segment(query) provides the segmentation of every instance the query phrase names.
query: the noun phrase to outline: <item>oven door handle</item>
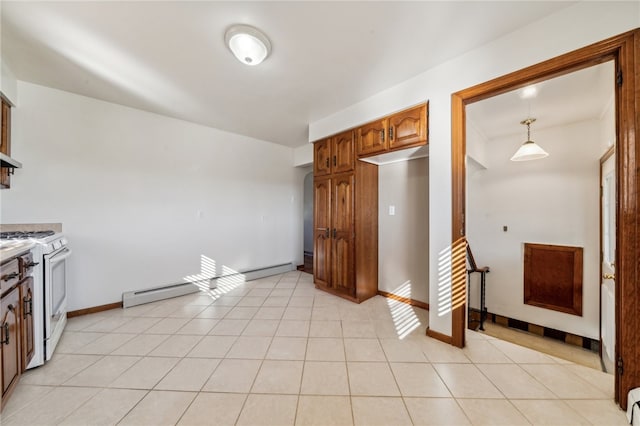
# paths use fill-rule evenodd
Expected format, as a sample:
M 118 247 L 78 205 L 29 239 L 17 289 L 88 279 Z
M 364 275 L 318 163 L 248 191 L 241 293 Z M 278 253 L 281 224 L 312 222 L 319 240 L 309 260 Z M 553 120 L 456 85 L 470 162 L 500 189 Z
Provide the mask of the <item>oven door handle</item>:
M 65 248 L 49 259 L 50 264 L 54 264 L 59 262 L 67 258 L 72 254 L 72 250 L 69 248 Z

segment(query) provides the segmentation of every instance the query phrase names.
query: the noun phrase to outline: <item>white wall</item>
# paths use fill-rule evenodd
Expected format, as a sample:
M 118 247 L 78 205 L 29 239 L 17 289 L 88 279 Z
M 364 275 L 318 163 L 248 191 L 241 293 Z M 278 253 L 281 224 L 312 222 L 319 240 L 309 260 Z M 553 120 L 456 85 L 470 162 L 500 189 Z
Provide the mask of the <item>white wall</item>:
M 314 219 L 314 202 L 313 198 L 314 186 L 314 179 L 312 167 L 308 167 L 304 180 L 303 198 L 304 202 L 303 211 L 303 238 L 304 242 L 303 247 L 304 251 L 314 253 L 313 221 Z
M 466 88 L 588 45 L 640 26 L 640 4 L 636 2 L 579 2 L 539 21 L 534 22 L 506 36 L 440 65 L 321 120 L 310 124 L 308 140 L 315 140 L 428 99 L 430 103 L 429 146 L 429 191 L 430 301 L 429 328 L 447 335 L 451 335 L 451 317 L 446 298 L 440 303 L 440 292 L 446 292 L 450 284 L 450 276 L 446 261 L 451 244 L 451 94 Z
M 313 148 L 313 144 L 308 143 L 293 150 L 294 162 L 294 166 L 298 167 L 301 166 L 307 166 L 313 163 L 313 154 L 314 156 Z
M 428 192 L 429 178 L 427 157 L 383 165 L 378 167 L 379 177 L 378 187 L 379 197 L 378 265 L 379 273 L 378 286 L 380 290 L 427 303 L 429 299 L 429 265 Z M 389 206 L 395 206 L 395 215 L 389 215 Z
M 521 134 L 491 140 L 486 145 L 487 169 L 469 176 L 467 215 L 467 236 L 477 263 L 481 266 L 490 265 L 491 271 L 487 276 L 487 307 L 490 312 L 596 339 L 599 335 L 599 161 L 601 156 L 599 119 L 543 130 L 536 130 L 535 139 L 550 155 L 545 159 L 526 162 L 513 162 L 509 160 L 522 142 Z M 524 242 L 583 247 L 583 317 L 572 315 L 524 304 L 523 267 L 524 266 Z M 472 288 L 476 299 L 479 287 L 476 276 Z M 509 231 L 503 232 L 503 226 L 507 226 Z
M 474 165 L 483 168 L 484 168 L 487 161 L 486 147 L 487 137 L 469 117 L 467 117 L 466 124 L 466 149 L 467 161 L 470 159 L 477 164 Z M 466 167 L 469 167 L 468 162 Z
M 615 120 L 614 95 L 608 101 L 600 117 L 600 132 L 601 150 L 603 153 L 616 144 L 616 131 Z
M 2 192 L 1 223 L 61 222 L 74 252 L 69 269 L 69 309 L 74 310 L 118 301 L 124 291 L 183 281 L 183 277 L 201 273 L 201 255 L 215 260 L 218 274 L 224 265 L 234 270 L 290 262 L 302 263 L 302 189 L 305 170 L 292 167 L 292 149 L 194 124 L 19 81 L 20 105 L 14 116 L 12 153 L 25 164 L 12 178 L 12 188 Z
M 17 105 L 17 81 L 6 61 L 0 58 L 0 91 L 13 105 Z

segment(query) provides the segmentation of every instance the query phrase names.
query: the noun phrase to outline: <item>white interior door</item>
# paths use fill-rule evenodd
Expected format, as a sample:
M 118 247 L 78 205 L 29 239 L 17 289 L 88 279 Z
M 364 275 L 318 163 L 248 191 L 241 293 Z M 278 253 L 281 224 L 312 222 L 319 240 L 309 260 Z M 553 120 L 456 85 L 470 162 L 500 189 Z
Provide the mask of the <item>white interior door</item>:
M 602 272 L 601 283 L 601 323 L 602 359 L 607 372 L 614 373 L 615 345 L 615 265 L 616 243 L 616 192 L 615 155 L 610 155 L 605 161 L 601 162 L 601 221 L 602 261 L 601 268 Z

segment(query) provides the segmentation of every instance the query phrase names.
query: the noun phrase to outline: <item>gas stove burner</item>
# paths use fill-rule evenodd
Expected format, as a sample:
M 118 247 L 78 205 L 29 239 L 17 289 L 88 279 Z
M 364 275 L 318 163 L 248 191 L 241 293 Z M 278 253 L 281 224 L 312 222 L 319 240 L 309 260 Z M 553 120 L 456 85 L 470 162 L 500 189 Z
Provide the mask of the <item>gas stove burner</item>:
M 52 230 L 47 230 L 43 231 L 20 231 L 0 232 L 0 240 L 10 240 L 33 239 L 40 239 L 48 237 L 53 235 L 56 233 Z

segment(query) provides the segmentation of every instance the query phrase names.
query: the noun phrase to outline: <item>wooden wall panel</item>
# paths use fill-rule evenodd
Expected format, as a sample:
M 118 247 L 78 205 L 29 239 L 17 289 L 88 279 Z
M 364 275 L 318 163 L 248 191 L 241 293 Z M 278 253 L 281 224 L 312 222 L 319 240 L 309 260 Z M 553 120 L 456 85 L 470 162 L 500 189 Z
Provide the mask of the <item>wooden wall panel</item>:
M 582 316 L 583 261 L 583 248 L 576 247 L 538 244 L 524 243 L 524 303 L 543 308 L 575 315 Z

